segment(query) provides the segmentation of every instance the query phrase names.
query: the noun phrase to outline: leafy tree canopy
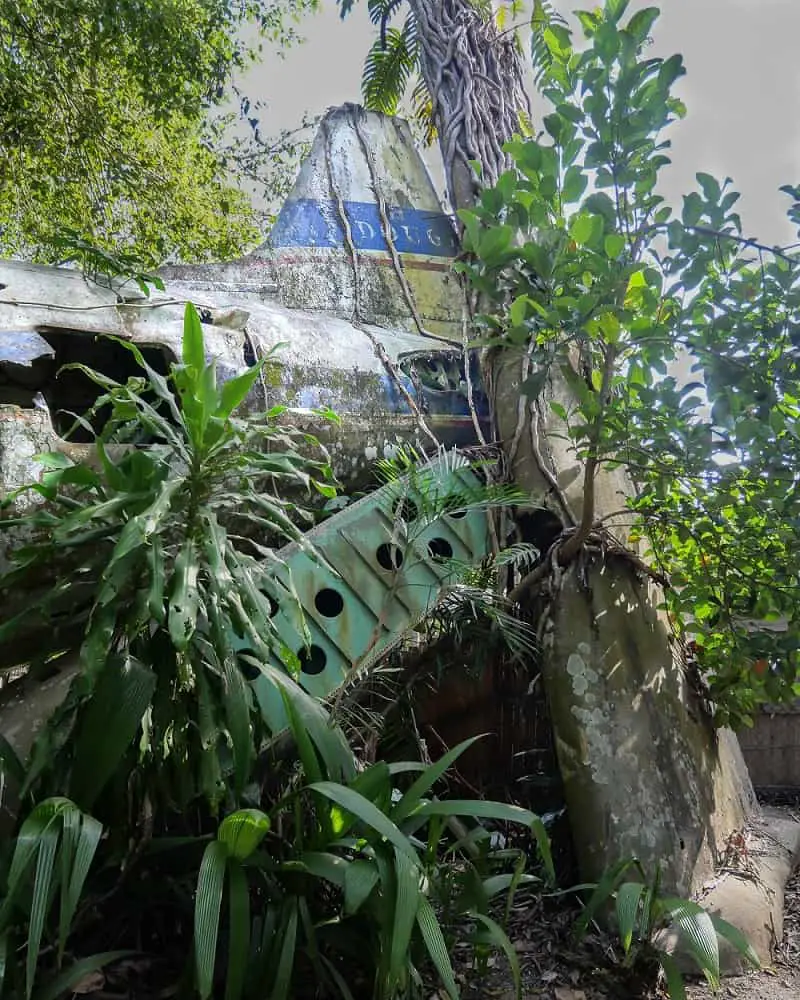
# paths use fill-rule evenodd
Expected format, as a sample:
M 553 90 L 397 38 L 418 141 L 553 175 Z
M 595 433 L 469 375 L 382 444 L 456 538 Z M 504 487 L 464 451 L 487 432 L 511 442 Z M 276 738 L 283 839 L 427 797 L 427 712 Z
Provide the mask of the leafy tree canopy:
M 239 30 L 248 23 L 257 27 L 263 40 L 282 47 L 297 39 L 291 22 L 319 6 L 316 0 L 0 0 L 0 253 L 51 261 L 62 257 L 65 228 L 103 247 L 128 245 L 146 265 L 175 255 L 185 259 L 230 258 L 256 236 L 252 211 L 246 197 L 231 184 L 212 114 L 230 95 L 231 74 L 256 58 L 262 46 L 246 48 Z
M 665 60 L 644 56 L 659 10 L 641 9 L 625 20 L 626 0 L 607 0 L 604 8 L 577 14 L 586 43 L 577 47 L 566 25 L 554 23 L 543 34 L 549 55 L 539 66 L 542 94 L 552 104 L 538 139 L 516 139 L 506 145 L 514 166 L 482 194 L 476 209 L 461 211 L 469 260 L 462 265 L 483 297 L 485 344 L 524 355 L 530 374 L 522 391 L 551 409 L 557 422 L 550 432 L 568 436 L 585 467 L 584 510 L 563 551 L 573 556 L 598 526 L 592 500 L 594 476 L 602 466 L 624 465 L 635 484 L 632 506 L 650 557 L 667 576 L 666 609 L 677 633 L 697 660 L 720 724 L 746 722 L 757 703 L 798 696 L 800 632 L 800 494 L 797 470 L 800 465 L 800 261 L 796 249 L 764 248 L 743 235 L 731 184 L 701 171 L 677 218 L 658 192 L 659 175 L 669 163 L 667 127 L 686 110 L 670 89 L 685 71 L 679 54 Z M 546 394 L 552 376 L 568 383 L 573 402 L 568 406 Z M 691 381 L 677 379 L 671 365 L 681 354 L 694 360 Z M 786 185 L 791 221 L 800 221 L 800 188 Z

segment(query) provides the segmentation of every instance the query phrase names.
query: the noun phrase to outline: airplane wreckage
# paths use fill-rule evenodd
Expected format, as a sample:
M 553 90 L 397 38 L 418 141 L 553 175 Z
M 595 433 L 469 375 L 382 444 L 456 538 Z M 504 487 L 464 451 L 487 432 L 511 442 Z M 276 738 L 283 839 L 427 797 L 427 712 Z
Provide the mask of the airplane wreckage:
M 75 414 L 88 411 L 98 396 L 94 385 L 74 370 L 58 373 L 63 365 L 80 360 L 121 382 L 138 372 L 130 353 L 105 334 L 136 342 L 150 364 L 164 373 L 179 356 L 186 301 L 199 310 L 207 351 L 216 359 L 218 376 L 227 379 L 244 371 L 278 344 L 287 345 L 270 356 L 248 402 L 254 413 L 282 403 L 301 427 L 319 434 L 318 408 L 331 408 L 341 420 L 323 435 L 335 473 L 350 493 L 367 485 L 376 459 L 389 457 L 402 442 L 430 451 L 432 437 L 450 452 L 432 458 L 426 471 L 446 488 L 478 484 L 480 471 L 468 450 L 489 438 L 489 403 L 467 348 L 463 298 L 453 266 L 458 240 L 404 122 L 347 105 L 329 111 L 266 243 L 244 258 L 225 264 L 170 266 L 161 270 L 166 290 L 145 296 L 130 283 L 90 281 L 77 270 L 0 260 L 0 493 L 7 493 L 38 477 L 37 453 L 60 450 L 75 460 L 91 456 L 91 438 L 64 440 Z M 279 550 L 284 566 L 262 583 L 275 609 L 273 620 L 279 638 L 298 655 L 302 685 L 316 696 L 329 696 L 357 668 L 372 662 L 417 624 L 447 589 L 450 557 L 474 565 L 491 550 L 485 513 L 455 510 L 406 531 L 396 546 L 397 520 L 416 521 L 413 502 L 400 514 L 385 485 L 327 518 L 310 533 L 319 560 L 298 544 Z M 649 802 L 654 811 L 634 845 L 657 858 L 672 851 L 673 818 L 640 782 L 661 767 L 659 718 L 633 709 L 642 702 L 640 674 L 613 668 L 614 696 L 601 713 L 580 654 L 593 640 L 594 621 L 579 619 L 569 626 L 587 639 L 568 660 L 581 666 L 563 702 L 570 711 L 558 754 L 576 767 L 569 784 L 581 802 L 591 802 L 608 844 L 627 844 L 630 801 Z M 0 692 L 0 732 L 21 755 L 26 755 L 40 726 L 63 698 L 79 666 L 67 658 L 59 673 L 29 689 L 23 681 Z M 690 859 L 679 860 L 682 881 L 710 858 L 708 843 L 720 844 L 754 807 L 747 779 L 739 789 L 710 762 L 707 778 L 720 794 L 708 831 L 689 823 L 685 841 L 695 845 Z M 690 758 L 675 758 L 672 771 L 678 807 L 697 798 Z M 273 730 L 285 724 L 282 703 L 258 677 L 250 684 Z M 718 756 L 706 746 L 707 730 L 679 715 L 682 737 L 710 761 Z M 720 755 L 741 760 L 734 734 L 720 735 Z M 25 662 L 22 652 L 0 648 L 0 670 Z M 589 839 L 586 856 L 598 864 L 603 852 Z M 614 764 L 614 783 L 593 775 Z
M 474 445 L 488 432 L 488 403 L 475 364 L 465 351 L 461 292 L 451 267 L 458 245 L 453 221 L 445 214 L 405 122 L 347 105 L 328 112 L 266 243 L 241 260 L 223 264 L 168 266 L 159 271 L 166 288 L 144 296 L 131 282 L 89 280 L 79 270 L 0 260 L 0 494 L 11 491 L 39 476 L 36 454 L 58 450 L 77 460 L 91 454 L 91 435 L 62 437 L 78 413 L 87 413 L 100 392 L 79 370 L 61 371 L 63 365 L 80 360 L 120 382 L 139 372 L 131 353 L 105 335 L 131 339 L 153 367 L 164 373 L 180 355 L 185 303 L 193 302 L 202 320 L 207 353 L 215 359 L 220 380 L 236 376 L 277 345 L 246 403 L 254 413 L 282 403 L 294 421 L 326 440 L 335 474 L 351 490 L 367 482 L 377 458 L 390 457 L 402 442 L 431 452 L 431 435 L 447 450 Z M 311 534 L 326 567 L 295 545 L 282 551 L 312 639 L 310 648 L 303 642 L 286 579 L 274 579 L 275 625 L 279 636 L 300 655 L 303 686 L 322 697 L 339 686 L 352 668 L 376 657 L 425 614 L 438 595 L 449 571 L 440 556 L 473 562 L 488 552 L 486 517 L 478 512 L 445 517 L 424 527 L 408 545 L 405 567 L 392 544 L 393 519 L 380 489 L 328 519 Z M 13 743 L 29 745 L 44 708 L 61 699 L 68 676 L 59 678 L 51 699 L 38 687 L 35 709 L 20 697 L 0 710 L 0 728 Z M 466 461 L 442 460 L 441 453 L 430 468 L 463 487 L 479 482 Z M 322 427 L 317 408 L 331 408 L 340 420 Z M 283 707 L 273 701 L 268 709 L 277 725 Z

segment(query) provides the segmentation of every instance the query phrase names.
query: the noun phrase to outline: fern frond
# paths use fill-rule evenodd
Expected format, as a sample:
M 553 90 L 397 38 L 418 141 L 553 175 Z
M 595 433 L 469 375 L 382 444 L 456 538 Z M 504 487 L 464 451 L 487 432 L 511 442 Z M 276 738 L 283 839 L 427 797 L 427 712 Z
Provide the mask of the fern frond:
M 366 59 L 362 79 L 362 89 L 366 107 L 370 110 L 395 115 L 399 103 L 405 93 L 408 83 L 418 64 L 418 48 L 414 18 L 408 17 L 401 31 L 395 28 L 386 28 L 384 37 L 375 39 Z

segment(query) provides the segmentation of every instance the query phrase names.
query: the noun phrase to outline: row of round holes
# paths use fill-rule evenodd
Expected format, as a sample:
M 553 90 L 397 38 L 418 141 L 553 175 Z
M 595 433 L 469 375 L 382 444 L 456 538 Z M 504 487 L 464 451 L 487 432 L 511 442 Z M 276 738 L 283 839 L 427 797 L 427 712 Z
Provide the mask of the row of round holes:
M 318 675 L 324 671 L 327 660 L 326 652 L 318 645 L 312 643 L 308 648 L 304 647 L 297 653 L 302 673 L 310 675 Z M 315 595 L 315 607 L 322 616 L 329 618 L 339 617 L 344 608 L 344 601 L 340 593 L 332 588 L 324 588 Z M 402 566 L 404 558 L 402 550 L 398 546 L 383 542 L 376 551 L 376 560 L 381 567 L 389 572 L 399 570 Z M 439 560 L 450 558 L 453 554 L 452 546 L 445 538 L 435 537 L 428 543 L 428 552 L 432 559 Z M 395 504 L 394 514 L 406 521 L 413 520 L 418 516 L 418 509 L 413 500 L 405 499 Z M 270 617 L 274 617 L 278 609 L 277 603 L 270 598 Z M 455 511 L 448 515 L 454 518 L 465 517 L 466 511 Z

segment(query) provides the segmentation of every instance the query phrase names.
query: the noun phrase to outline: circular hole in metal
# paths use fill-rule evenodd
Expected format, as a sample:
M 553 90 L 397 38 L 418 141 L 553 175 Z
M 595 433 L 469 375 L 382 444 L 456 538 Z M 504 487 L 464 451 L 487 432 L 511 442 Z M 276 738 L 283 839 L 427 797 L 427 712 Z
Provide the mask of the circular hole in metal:
M 332 588 L 323 588 L 315 595 L 315 606 L 318 612 L 325 617 L 334 618 L 338 616 L 342 613 L 344 606 L 344 602 L 340 593 Z
M 428 545 L 428 552 L 432 559 L 439 561 L 453 557 L 453 550 L 451 545 L 446 539 L 439 537 L 432 538 Z
M 309 648 L 304 647 L 299 650 L 297 655 L 300 662 L 301 671 L 306 674 L 311 675 L 317 675 L 324 671 L 327 659 L 325 651 L 319 646 L 312 644 Z
M 376 558 L 378 563 L 384 570 L 391 571 L 399 570 L 402 566 L 404 558 L 403 553 L 398 546 L 387 543 L 383 543 L 376 549 Z
M 411 498 L 403 498 L 395 501 L 392 509 L 394 518 L 398 518 L 407 523 L 416 520 L 419 515 L 419 510 L 417 505 Z
M 261 672 L 256 665 L 241 658 L 244 656 L 248 656 L 256 659 L 255 652 L 249 648 L 237 650 L 237 655 L 239 658 L 239 665 L 243 675 L 249 681 L 253 681 L 259 676 Z

